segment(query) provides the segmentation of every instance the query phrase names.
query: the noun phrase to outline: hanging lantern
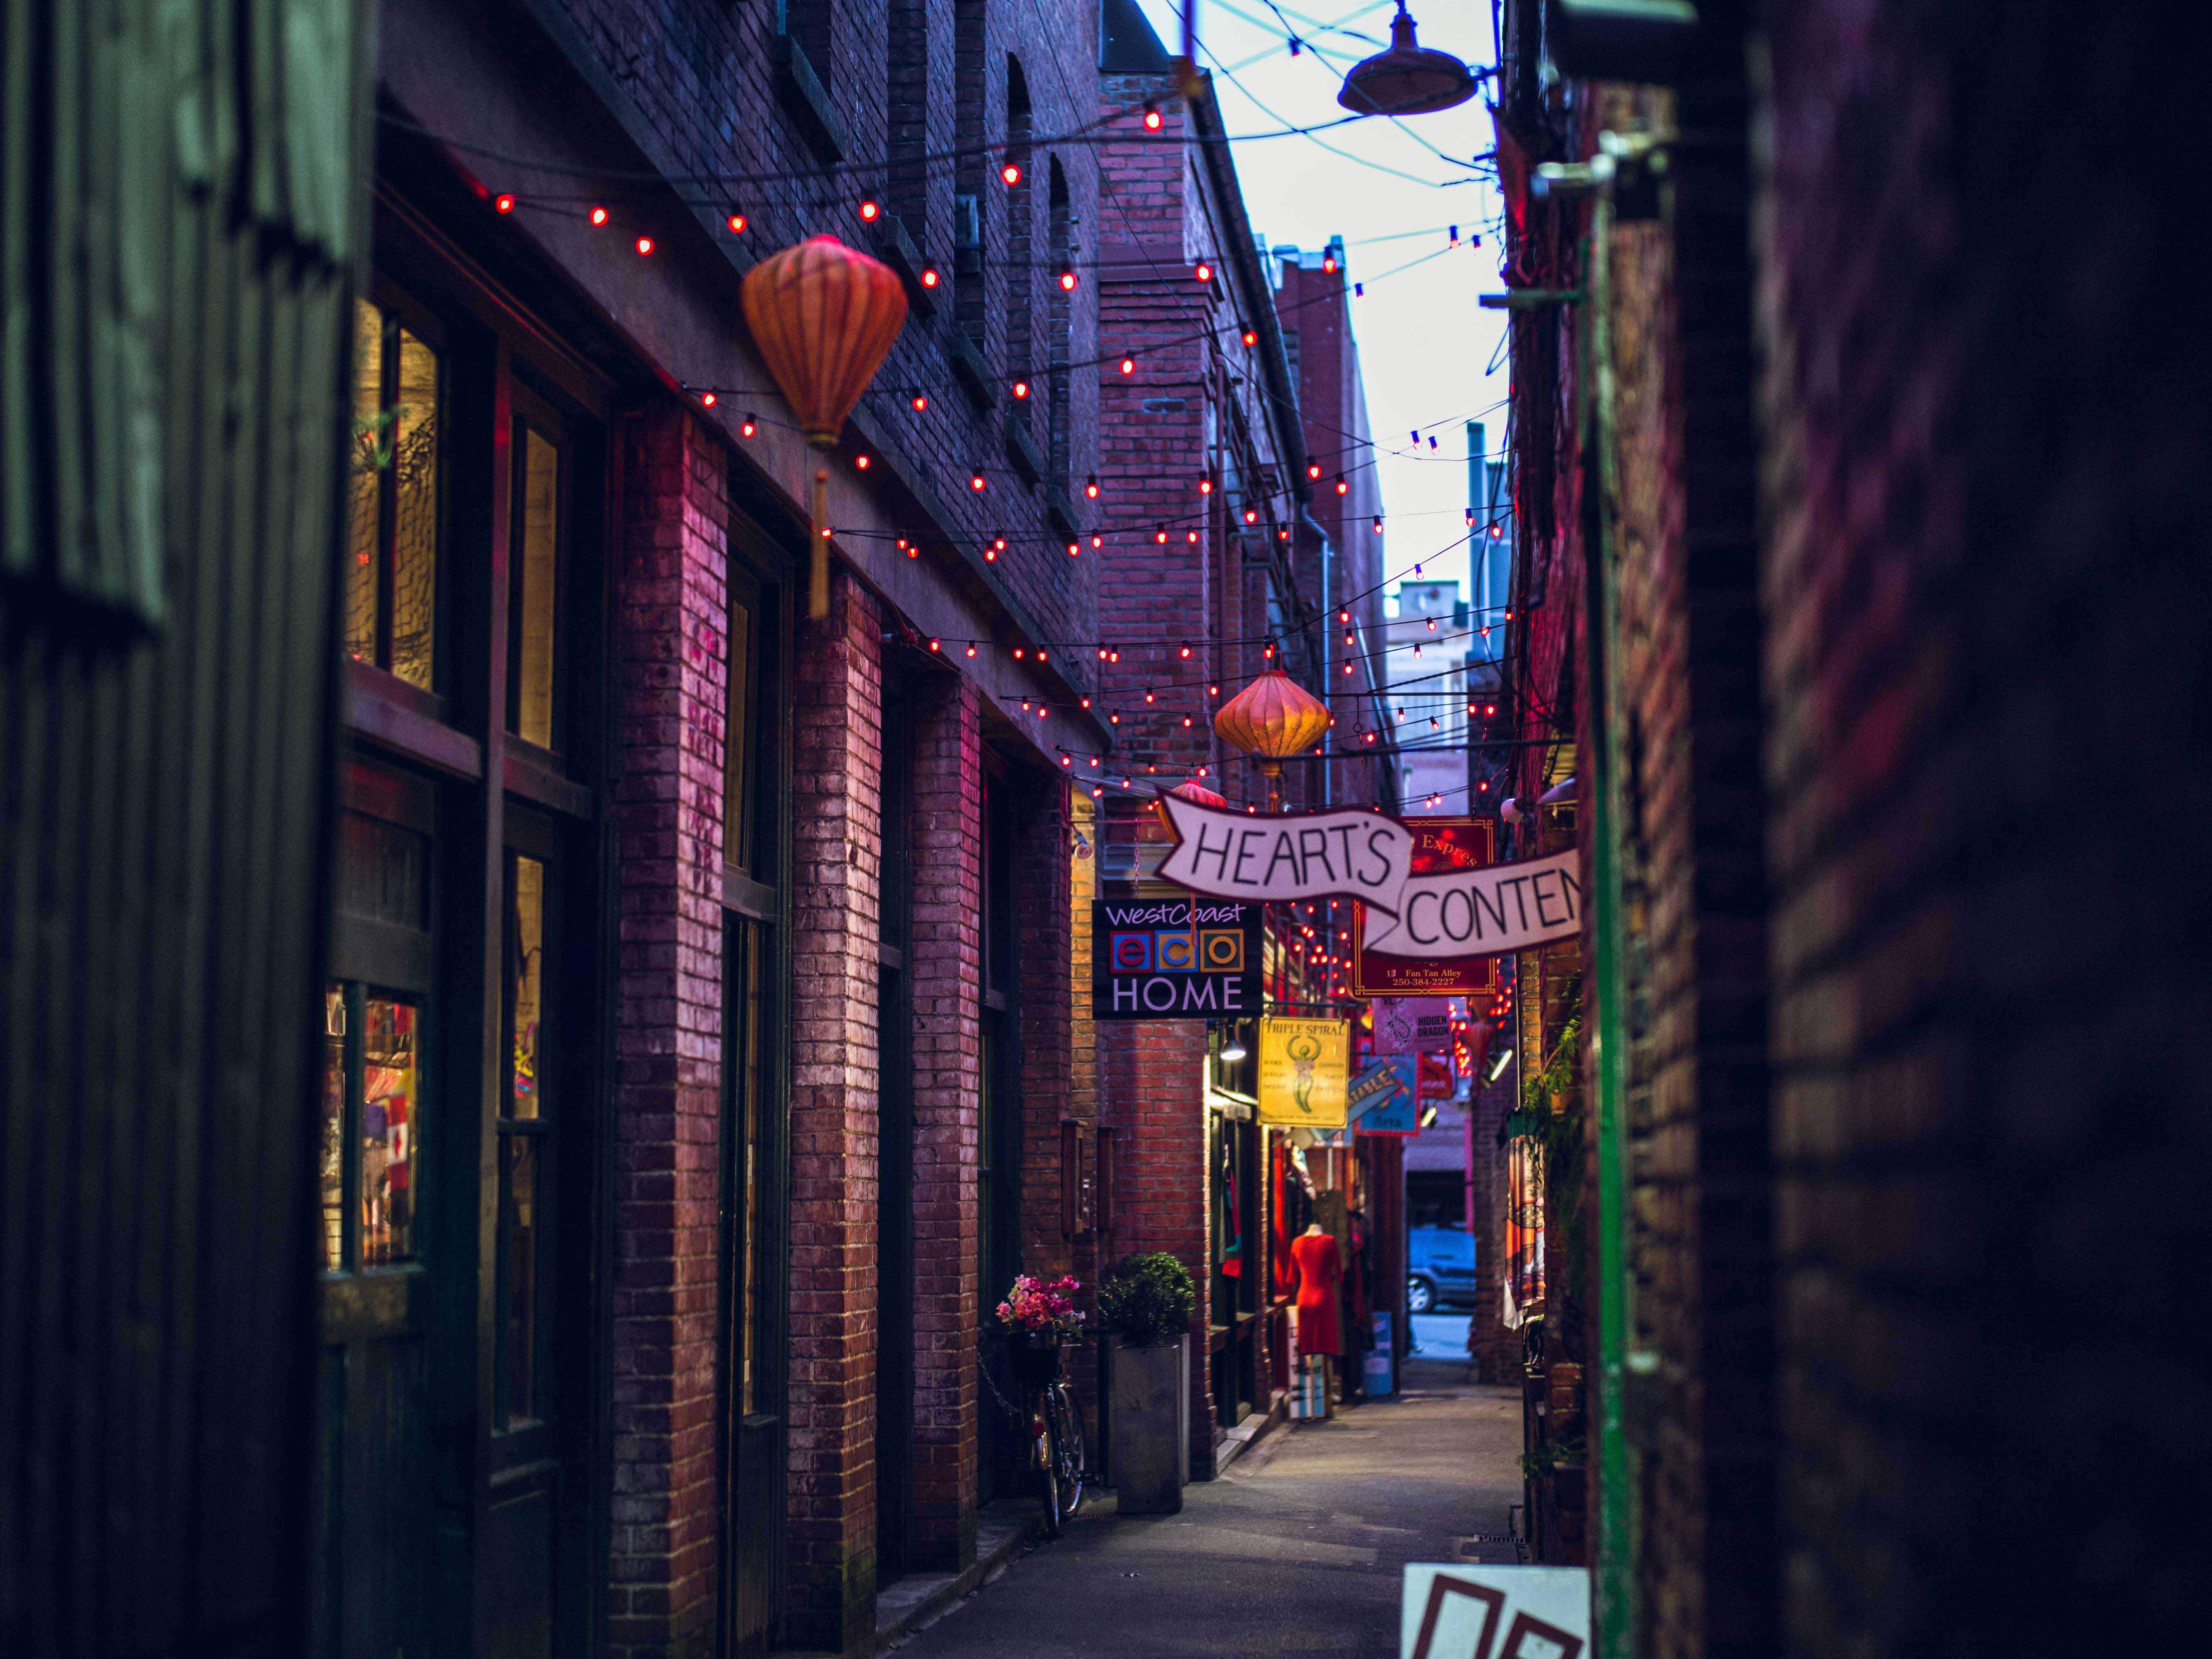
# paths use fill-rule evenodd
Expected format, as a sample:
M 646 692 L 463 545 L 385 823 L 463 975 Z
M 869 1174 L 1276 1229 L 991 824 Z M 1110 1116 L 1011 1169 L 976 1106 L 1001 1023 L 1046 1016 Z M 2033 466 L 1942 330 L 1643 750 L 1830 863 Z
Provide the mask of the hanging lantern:
M 1399 0 L 1389 48 L 1359 63 L 1347 72 L 1338 98 L 1339 105 L 1359 115 L 1402 116 L 1441 111 L 1466 101 L 1474 92 L 1477 79 L 1462 61 L 1451 54 L 1418 46 L 1414 24 L 1402 0 Z
M 1280 761 L 1310 748 L 1334 722 L 1327 706 L 1279 669 L 1264 672 L 1223 707 L 1213 718 L 1216 732 L 1227 742 L 1261 758 L 1262 770 L 1268 780 L 1270 811 L 1279 809 Z
M 1228 804 L 1224 797 L 1208 787 L 1194 777 L 1167 792 L 1177 797 L 1207 806 L 1225 807 Z
M 842 427 L 895 342 L 907 316 L 907 301 L 900 280 L 888 266 L 826 235 L 818 235 L 777 252 L 745 274 L 740 295 L 746 321 L 763 359 L 811 445 L 822 451 L 835 448 Z M 813 481 L 810 616 L 817 619 L 828 615 L 827 467 L 817 467 Z

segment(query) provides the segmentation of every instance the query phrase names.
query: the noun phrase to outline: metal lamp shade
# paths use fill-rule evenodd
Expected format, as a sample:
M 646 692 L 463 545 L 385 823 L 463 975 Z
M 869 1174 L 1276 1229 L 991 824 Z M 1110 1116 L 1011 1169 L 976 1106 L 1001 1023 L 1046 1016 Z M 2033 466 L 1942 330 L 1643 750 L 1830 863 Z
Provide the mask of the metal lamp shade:
M 908 308 L 901 281 L 887 265 L 824 234 L 777 252 L 747 273 L 741 289 L 743 311 L 762 356 L 811 444 L 834 447 L 843 424 L 900 333 Z
M 1401 1 L 1392 24 L 1391 47 L 1359 63 L 1347 73 L 1337 100 L 1340 106 L 1356 113 L 1400 116 L 1431 112 L 1455 106 L 1472 97 L 1477 82 L 1467 65 L 1451 54 L 1420 47 L 1416 42 L 1414 23 Z

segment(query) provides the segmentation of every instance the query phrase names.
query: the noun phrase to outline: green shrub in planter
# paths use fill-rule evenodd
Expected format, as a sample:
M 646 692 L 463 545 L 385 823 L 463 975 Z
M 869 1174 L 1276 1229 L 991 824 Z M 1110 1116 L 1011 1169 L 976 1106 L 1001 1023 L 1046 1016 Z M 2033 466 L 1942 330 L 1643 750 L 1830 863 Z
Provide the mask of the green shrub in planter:
M 1180 1261 L 1170 1252 L 1152 1252 L 1129 1255 L 1114 1265 L 1102 1280 L 1097 1297 L 1100 1325 L 1128 1346 L 1142 1346 L 1173 1341 L 1186 1333 L 1196 1298 L 1193 1281 Z

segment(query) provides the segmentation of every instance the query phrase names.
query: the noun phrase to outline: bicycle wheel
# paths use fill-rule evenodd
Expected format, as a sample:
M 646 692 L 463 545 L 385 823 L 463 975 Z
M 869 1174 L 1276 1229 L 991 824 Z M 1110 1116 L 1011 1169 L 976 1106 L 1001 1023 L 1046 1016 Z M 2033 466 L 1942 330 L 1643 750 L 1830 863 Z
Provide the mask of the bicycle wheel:
M 1041 1462 L 1044 1488 L 1044 1517 L 1048 1538 L 1056 1540 L 1061 1536 L 1064 1522 L 1057 1415 L 1054 1401 L 1054 1389 L 1048 1387 L 1042 1393 L 1038 1416 L 1042 1454 Z
M 1091 1474 L 1084 1446 L 1089 1438 L 1084 1431 L 1084 1410 L 1066 1382 L 1055 1382 L 1046 1399 L 1053 1430 L 1053 1466 L 1060 1477 L 1060 1504 L 1068 1520 L 1075 1520 L 1075 1511 L 1084 1507 L 1084 1485 Z

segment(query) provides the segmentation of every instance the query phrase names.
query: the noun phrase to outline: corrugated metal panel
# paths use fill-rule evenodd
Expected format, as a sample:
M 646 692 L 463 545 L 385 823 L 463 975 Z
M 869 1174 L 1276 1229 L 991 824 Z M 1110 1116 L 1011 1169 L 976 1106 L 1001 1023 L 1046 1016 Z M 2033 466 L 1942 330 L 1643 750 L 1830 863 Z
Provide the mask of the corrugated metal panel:
M 296 1652 L 304 1641 L 309 1411 L 309 1114 L 335 703 L 334 576 L 346 407 L 342 397 L 367 51 L 355 0 L 110 0 L 80 5 L 0 0 L 0 1652 Z

